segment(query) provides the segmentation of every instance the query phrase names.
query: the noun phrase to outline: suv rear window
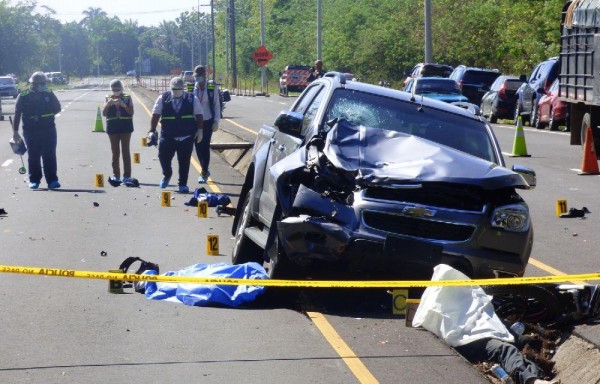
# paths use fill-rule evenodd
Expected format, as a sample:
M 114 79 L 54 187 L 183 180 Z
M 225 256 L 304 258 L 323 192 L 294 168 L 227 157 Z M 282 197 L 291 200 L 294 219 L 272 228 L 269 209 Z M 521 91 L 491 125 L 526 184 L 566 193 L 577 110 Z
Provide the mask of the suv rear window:
M 491 85 L 496 79 L 500 75 L 498 72 L 476 71 L 466 71 L 463 78 L 463 84 L 480 84 Z
M 511 91 L 514 90 L 514 91 L 518 90 L 523 83 L 519 80 L 507 80 L 505 83 L 506 89 Z
M 361 125 L 400 132 L 424 138 L 459 150 L 497 164 L 491 140 L 484 123 L 477 120 L 464 117 L 439 109 L 425 107 L 421 113 L 416 110 L 420 105 L 397 99 L 348 89 L 337 89 L 334 93 L 327 110 L 324 121 L 329 121 L 335 119 L 344 119 L 355 125 Z M 429 115 L 424 119 L 423 114 Z M 324 129 L 328 129 L 327 124 Z
M 5 85 L 13 85 L 15 84 L 13 79 L 9 77 L 3 77 L 5 78 L 0 78 L 0 84 Z
M 453 69 L 448 67 L 434 66 L 426 66 L 428 65 L 424 66 L 421 72 L 422 77 L 445 77 L 443 78 L 449 77 L 453 70 Z

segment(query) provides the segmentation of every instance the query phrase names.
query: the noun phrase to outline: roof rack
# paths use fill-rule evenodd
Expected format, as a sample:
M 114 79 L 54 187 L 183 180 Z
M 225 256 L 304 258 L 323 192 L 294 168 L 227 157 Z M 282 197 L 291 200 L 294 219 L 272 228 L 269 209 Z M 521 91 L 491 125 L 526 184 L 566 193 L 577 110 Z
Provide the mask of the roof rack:
M 346 83 L 346 78 L 343 73 L 332 71 L 325 73 L 324 77 L 329 77 L 337 79 L 340 83 L 340 84 L 345 85 Z

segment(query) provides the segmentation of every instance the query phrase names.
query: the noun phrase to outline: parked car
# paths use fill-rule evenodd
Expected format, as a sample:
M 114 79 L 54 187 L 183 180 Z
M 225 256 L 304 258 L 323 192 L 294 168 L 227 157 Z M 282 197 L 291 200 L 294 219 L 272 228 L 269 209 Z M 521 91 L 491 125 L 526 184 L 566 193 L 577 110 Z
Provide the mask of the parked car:
M 515 190 L 535 187 L 535 172 L 517 165 L 508 170 L 491 127 L 485 119 L 465 109 L 429 98 L 416 98 L 405 92 L 345 79 L 342 73 L 328 72 L 324 77 L 311 83 L 288 111 L 282 111 L 272 124 L 264 124 L 259 132 L 237 206 L 232 229 L 235 238 L 232 259 L 234 264 L 268 261 L 270 278 L 305 277 L 306 272 L 334 266 L 338 272 L 358 272 L 362 278 L 430 277 L 434 266 L 444 262 L 472 277 L 523 276 L 531 252 L 533 232 L 528 206 Z
M 479 106 L 483 96 L 489 89 L 496 79 L 500 76 L 500 72 L 496 69 L 487 69 L 460 65 L 454 69 L 449 78 L 456 81 L 462 94 L 468 98 L 469 102 Z
M 128 76 L 135 77 L 136 75 L 136 71 L 134 70 L 130 70 L 126 72 L 127 77 Z
M 306 65 L 296 65 L 290 64 L 285 67 L 283 71 L 279 73 L 279 79 L 280 95 L 288 97 L 289 92 L 302 92 L 306 88 L 309 83 L 308 78 L 311 72 L 311 67 Z
M 15 98 L 19 95 L 19 91 L 13 77 L 11 76 L 0 76 L 0 97 L 10 97 Z
M 552 57 L 545 61 L 538 64 L 534 69 L 527 80 L 517 91 L 517 98 L 514 118 L 516 123 L 518 116 L 521 116 L 524 124 L 529 122 L 531 126 L 535 126 L 536 115 L 538 110 L 537 106 L 541 97 L 546 94 L 554 81 L 558 76 L 560 72 L 560 60 L 556 57 Z
M 547 124 L 550 128 L 550 130 L 557 130 L 559 126 L 566 123 L 567 111 L 567 106 L 565 102 L 559 99 L 559 89 L 560 83 L 558 78 L 552 84 L 547 93 L 541 97 L 538 103 L 538 112 L 536 115 L 537 119 L 534 122 L 534 126 L 539 129 L 543 129 Z
M 195 79 L 194 78 L 194 72 L 192 71 L 182 71 L 180 77 L 183 79 L 184 83 L 194 83 Z
M 443 64 L 429 63 L 419 63 L 414 66 L 412 70 L 406 73 L 407 77 L 404 82 L 404 86 L 406 87 L 409 81 L 414 78 L 425 77 L 440 77 L 445 78 L 449 77 L 452 72 L 454 68 L 451 66 Z
M 48 80 L 53 84 L 65 84 L 67 83 L 67 79 L 65 78 L 61 72 L 50 72 L 47 76 Z
M 403 91 L 414 94 L 436 99 L 447 103 L 458 102 L 468 102 L 468 99 L 462 95 L 455 81 L 451 79 L 443 78 L 422 77 L 411 79 Z
M 499 76 L 491 86 L 489 91 L 484 94 L 481 103 L 481 113 L 492 123 L 496 123 L 498 119 L 512 119 L 514 116 L 514 111 L 516 99 L 516 92 L 525 79 L 514 76 L 504 76 Z

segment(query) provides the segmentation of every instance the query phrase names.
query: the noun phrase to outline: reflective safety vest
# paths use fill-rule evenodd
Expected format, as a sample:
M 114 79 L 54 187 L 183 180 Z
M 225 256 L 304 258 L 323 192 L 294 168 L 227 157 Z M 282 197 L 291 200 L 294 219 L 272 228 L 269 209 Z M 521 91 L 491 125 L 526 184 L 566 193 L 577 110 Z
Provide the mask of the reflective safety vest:
M 106 117 L 107 127 L 107 134 L 113 134 L 130 133 L 134 130 L 133 126 L 132 117 L 123 107 L 112 105 L 108 108 Z M 118 97 L 127 105 L 131 105 L 131 96 L 127 94 L 122 94 Z M 107 96 L 107 99 L 112 98 L 111 96 Z
M 19 96 L 18 104 L 17 105 L 22 113 L 23 130 L 36 129 L 55 128 L 55 114 L 60 112 L 60 104 L 53 93 L 50 91 L 32 92 L 28 90 L 24 90 Z
M 181 103 L 181 106 L 178 112 L 175 111 L 173 104 L 172 91 L 166 91 L 162 96 L 161 131 L 161 135 L 172 138 L 175 137 L 193 136 L 197 130 L 193 104 L 194 97 L 193 93 L 184 92 Z

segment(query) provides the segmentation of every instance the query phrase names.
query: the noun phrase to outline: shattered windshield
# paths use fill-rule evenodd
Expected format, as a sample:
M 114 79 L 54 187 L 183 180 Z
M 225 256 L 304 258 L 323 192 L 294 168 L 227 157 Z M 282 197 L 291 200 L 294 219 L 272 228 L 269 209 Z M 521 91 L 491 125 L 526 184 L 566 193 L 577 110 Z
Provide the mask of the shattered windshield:
M 492 140 L 483 122 L 433 108 L 425 107 L 419 112 L 420 104 L 399 100 L 394 98 L 346 89 L 338 89 L 334 93 L 330 102 L 324 121 L 329 121 L 335 119 L 344 119 L 355 125 L 359 125 L 400 132 L 424 138 L 453 148 L 498 164 L 496 157 Z M 325 131 L 330 128 L 325 124 Z

